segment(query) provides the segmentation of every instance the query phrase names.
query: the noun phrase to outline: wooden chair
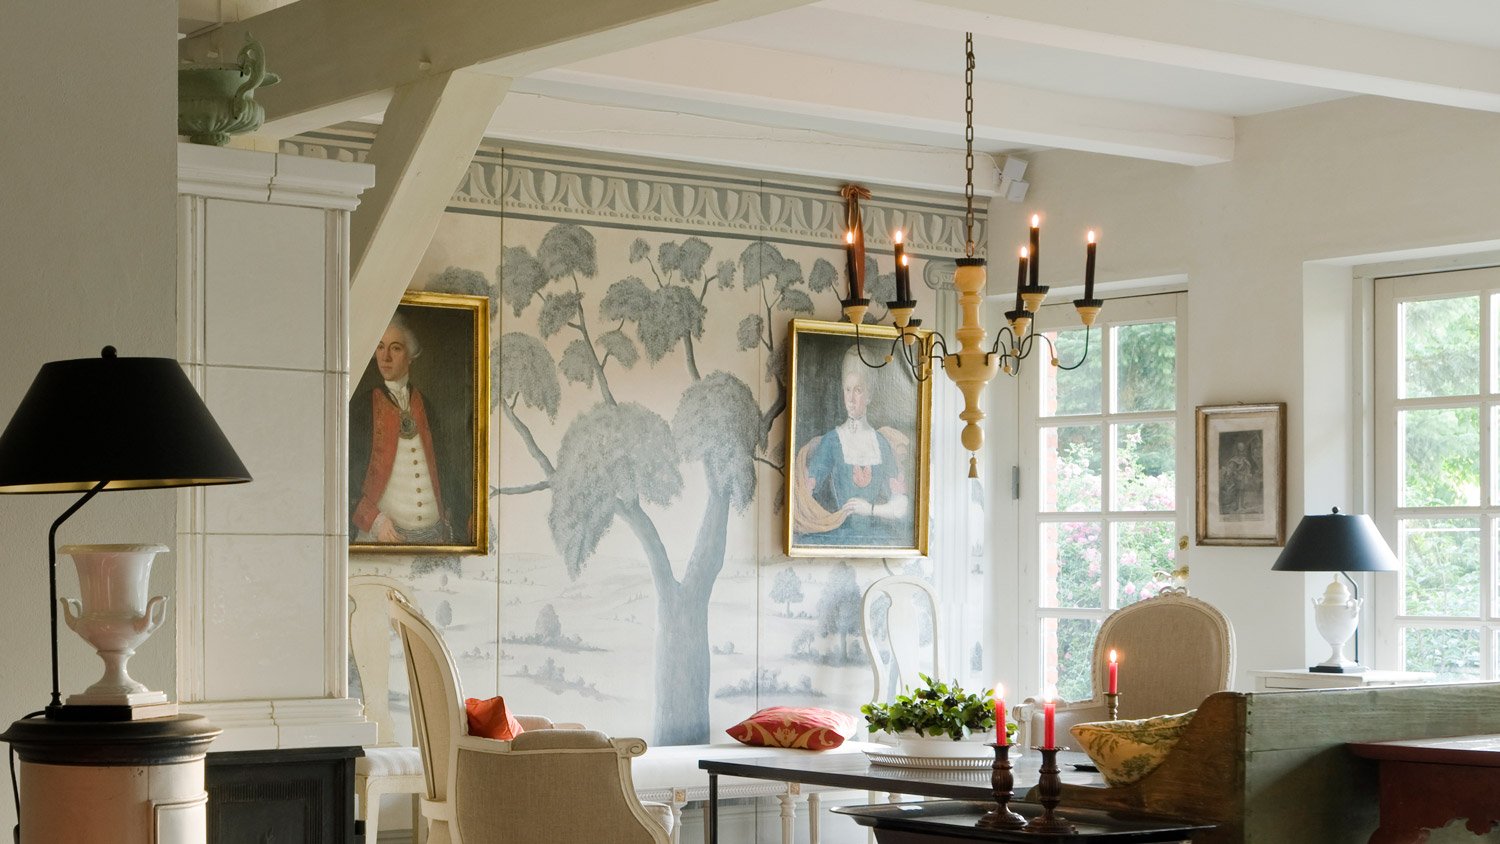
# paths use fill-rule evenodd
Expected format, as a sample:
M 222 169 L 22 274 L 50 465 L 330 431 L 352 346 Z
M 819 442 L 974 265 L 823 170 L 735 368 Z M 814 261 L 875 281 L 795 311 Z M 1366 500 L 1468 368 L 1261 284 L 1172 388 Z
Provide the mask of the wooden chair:
M 415 746 L 403 745 L 396 739 L 394 722 L 389 705 L 389 682 L 391 626 L 387 594 L 392 591 L 405 595 L 405 586 L 390 578 L 360 574 L 349 578 L 350 620 L 350 650 L 360 682 L 366 718 L 378 726 L 378 743 L 365 748 L 365 755 L 355 761 L 355 789 L 359 799 L 358 818 L 364 821 L 366 841 L 376 842 L 379 830 L 381 797 L 388 794 L 411 795 L 413 842 L 419 840 L 420 814 L 417 802 L 426 785 L 419 751 Z
M 612 739 L 597 731 L 552 729 L 552 723 L 544 718 L 517 716 L 526 731 L 509 742 L 470 736 L 460 685 L 452 658 L 435 629 L 398 591 L 390 590 L 390 611 L 405 653 L 416 733 L 426 774 L 422 812 L 429 822 L 429 844 L 546 844 L 550 842 L 590 842 L 594 844 L 669 844 L 671 810 L 663 804 L 643 804 L 634 794 L 630 759 L 645 752 L 647 743 L 637 738 Z
M 1057 742 L 1066 743 L 1069 730 L 1074 724 L 1108 720 L 1106 699 L 1109 649 L 1116 649 L 1120 657 L 1119 719 L 1138 719 L 1193 710 L 1210 694 L 1231 689 L 1235 662 L 1234 634 L 1225 616 L 1213 606 L 1182 593 L 1169 591 L 1116 610 L 1104 622 L 1095 643 L 1092 662 L 1093 697 L 1085 701 L 1058 702 L 1055 719 Z M 1041 707 L 1036 698 L 1028 698 L 1014 713 L 1025 743 L 1041 733 Z
M 861 625 L 864 644 L 874 672 L 872 703 L 886 703 L 906 687 L 920 685 L 919 673 L 925 673 L 937 679 L 943 679 L 939 673 L 938 608 L 935 591 L 924 579 L 910 576 L 888 576 L 872 583 L 862 596 Z M 877 613 L 883 605 L 885 614 L 884 631 L 877 630 Z M 817 813 L 816 793 L 809 794 L 809 812 Z M 883 797 L 894 803 L 901 798 L 900 792 L 891 792 Z M 880 802 L 882 795 L 870 791 L 871 802 Z M 881 659 L 882 645 L 889 658 Z M 869 835 L 869 841 L 875 841 L 873 829 Z M 930 641 L 921 642 L 925 632 Z
M 886 702 L 905 687 L 919 685 L 918 673 L 926 673 L 941 680 L 939 673 L 938 608 L 935 592 L 925 580 L 909 576 L 888 576 L 872 583 L 863 594 L 861 613 L 863 641 L 874 670 L 874 691 L 871 702 Z M 877 631 L 877 611 L 884 604 L 885 610 L 884 636 Z M 889 654 L 889 661 L 880 659 L 882 648 Z M 920 641 L 924 632 L 929 633 L 929 643 Z

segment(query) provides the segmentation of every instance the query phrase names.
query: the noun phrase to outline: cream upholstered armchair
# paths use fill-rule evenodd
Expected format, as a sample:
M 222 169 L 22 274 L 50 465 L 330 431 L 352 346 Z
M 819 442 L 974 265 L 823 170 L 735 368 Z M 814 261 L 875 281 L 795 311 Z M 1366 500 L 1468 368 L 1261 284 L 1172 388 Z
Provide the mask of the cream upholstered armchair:
M 644 752 L 647 744 L 641 739 L 612 739 L 596 731 L 555 729 L 548 719 L 518 715 L 525 731 L 510 742 L 470 736 L 456 671 L 447 647 L 427 620 L 399 592 L 389 592 L 390 614 L 403 645 L 410 684 L 413 718 L 427 781 L 421 810 L 428 822 L 429 844 L 541 844 L 576 841 L 594 844 L 668 844 L 671 814 L 667 805 L 641 803 L 634 794 L 631 776 L 631 758 Z
M 1234 672 L 1235 648 L 1233 631 L 1224 615 L 1212 605 L 1179 592 L 1169 591 L 1116 610 L 1104 622 L 1095 643 L 1092 662 L 1093 697 L 1085 701 L 1058 702 L 1055 719 L 1057 742 L 1067 744 L 1068 731 L 1074 724 L 1108 720 L 1106 699 L 1108 651 L 1117 649 L 1120 659 L 1119 719 L 1138 719 L 1193 710 L 1210 694 L 1230 689 Z M 1041 734 L 1042 709 L 1037 699 L 1029 698 L 1014 713 L 1025 743 Z

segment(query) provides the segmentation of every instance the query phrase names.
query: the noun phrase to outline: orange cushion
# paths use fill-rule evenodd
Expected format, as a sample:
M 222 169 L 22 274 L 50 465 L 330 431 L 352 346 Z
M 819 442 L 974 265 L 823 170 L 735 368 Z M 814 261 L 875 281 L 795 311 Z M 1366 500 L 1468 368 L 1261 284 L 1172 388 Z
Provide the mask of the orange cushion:
M 858 723 L 853 716 L 831 710 L 816 708 L 770 707 L 761 710 L 742 722 L 726 730 L 728 735 L 745 745 L 822 750 L 836 748 L 854 733 Z
M 465 705 L 467 715 L 469 735 L 501 740 L 511 740 L 524 731 L 522 726 L 516 718 L 509 713 L 502 697 L 497 696 L 483 700 L 472 698 L 467 699 Z

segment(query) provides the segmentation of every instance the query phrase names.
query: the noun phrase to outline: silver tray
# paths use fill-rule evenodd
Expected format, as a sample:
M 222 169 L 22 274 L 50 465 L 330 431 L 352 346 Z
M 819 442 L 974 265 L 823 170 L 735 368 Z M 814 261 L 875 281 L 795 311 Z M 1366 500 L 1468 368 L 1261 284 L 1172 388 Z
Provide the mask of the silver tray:
M 909 754 L 897 748 L 866 749 L 862 750 L 873 764 L 895 767 L 956 770 L 987 770 L 993 767 L 995 757 L 992 749 L 979 744 L 977 749 L 984 750 L 983 755 L 945 756 L 923 756 Z

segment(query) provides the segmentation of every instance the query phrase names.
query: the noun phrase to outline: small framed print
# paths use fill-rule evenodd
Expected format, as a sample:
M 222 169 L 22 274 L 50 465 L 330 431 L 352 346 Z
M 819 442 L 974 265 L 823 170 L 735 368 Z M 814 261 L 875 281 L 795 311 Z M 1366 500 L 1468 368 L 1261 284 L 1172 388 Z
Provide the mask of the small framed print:
M 1286 403 L 1269 403 L 1198 407 L 1196 411 L 1196 532 L 1199 545 L 1279 546 L 1285 543 L 1285 477 Z
M 489 386 L 488 297 L 409 291 L 403 299 L 354 389 L 349 411 L 349 462 L 350 550 L 359 553 L 442 554 L 483 554 L 488 550 L 487 490 Z
M 853 324 L 793 319 L 790 330 L 787 486 L 790 505 L 786 508 L 785 551 L 789 556 L 884 557 L 926 555 L 927 549 L 928 479 L 928 445 L 930 434 L 931 379 L 917 380 L 897 355 L 894 363 L 881 365 L 899 336 L 895 327 L 862 325 L 857 336 Z M 918 331 L 921 355 L 930 354 L 930 332 Z

